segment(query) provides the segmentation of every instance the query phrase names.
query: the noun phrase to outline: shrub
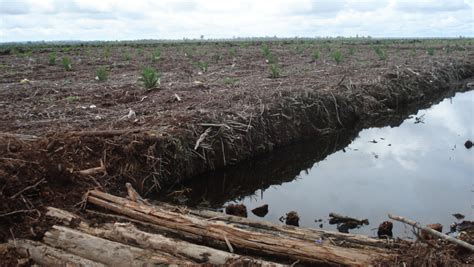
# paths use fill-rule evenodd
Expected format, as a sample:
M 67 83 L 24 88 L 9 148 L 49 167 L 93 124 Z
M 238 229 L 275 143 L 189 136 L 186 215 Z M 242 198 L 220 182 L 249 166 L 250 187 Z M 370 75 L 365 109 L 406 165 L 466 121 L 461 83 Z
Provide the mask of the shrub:
M 270 64 L 270 77 L 272 78 L 276 78 L 280 77 L 280 73 L 281 71 L 278 65 L 276 64 Z
M 343 56 L 341 52 L 337 50 L 338 51 L 334 51 L 331 55 L 334 60 L 337 64 L 340 64 L 342 62 Z
M 71 71 L 72 69 L 72 62 L 70 58 L 68 57 L 63 57 L 62 60 L 62 64 L 65 70 L 67 71 Z
M 54 53 L 50 53 L 48 56 L 48 64 L 51 65 L 55 65 L 56 61 L 56 53 L 52 52 Z
M 107 80 L 108 76 L 107 69 L 104 67 L 99 67 L 96 72 L 96 79 L 101 82 L 103 82 Z
M 155 69 L 154 69 L 150 67 L 145 67 L 142 71 L 140 80 L 142 81 L 145 87 L 145 88 L 150 89 L 154 88 L 158 84 L 159 86 L 160 82 L 160 76 Z

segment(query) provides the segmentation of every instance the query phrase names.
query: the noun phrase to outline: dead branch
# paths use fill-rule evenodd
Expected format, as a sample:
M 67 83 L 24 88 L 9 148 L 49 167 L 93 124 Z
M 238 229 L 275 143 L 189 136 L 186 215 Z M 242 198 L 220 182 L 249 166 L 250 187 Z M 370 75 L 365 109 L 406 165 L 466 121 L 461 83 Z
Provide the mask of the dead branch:
M 69 132 L 70 135 L 75 136 L 87 136 L 106 137 L 110 137 L 114 136 L 119 135 L 134 133 L 139 133 L 137 132 L 145 131 L 145 129 L 128 129 L 124 130 L 109 130 L 89 131 L 83 131 L 73 132 Z
M 447 235 L 429 228 L 421 226 L 419 223 L 405 218 L 403 217 L 390 214 L 387 214 L 389 218 L 412 226 L 434 236 L 450 242 L 456 244 L 465 248 L 473 252 L 474 252 L 474 245 L 468 243 L 453 237 Z
M 197 150 L 199 147 L 201 142 L 205 140 L 204 139 L 208 136 L 212 129 L 211 128 L 207 128 L 200 136 L 196 142 L 194 149 L 195 150 Z
M 26 187 L 9 198 L 12 199 L 13 199 L 20 195 L 26 191 L 36 187 L 45 181 L 46 178 L 44 178 L 40 180 L 36 183 L 32 185 Z
M 100 161 L 100 165 L 101 166 L 92 168 L 79 171 L 76 172 L 78 173 L 85 176 L 98 174 L 101 173 L 106 173 L 106 169 L 104 164 L 102 160 Z

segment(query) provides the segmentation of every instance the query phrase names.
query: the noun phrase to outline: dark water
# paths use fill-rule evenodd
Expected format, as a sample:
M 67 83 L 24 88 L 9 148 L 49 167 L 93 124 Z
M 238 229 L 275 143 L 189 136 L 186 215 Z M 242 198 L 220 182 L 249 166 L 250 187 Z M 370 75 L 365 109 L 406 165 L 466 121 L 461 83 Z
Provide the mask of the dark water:
M 188 204 L 201 205 L 220 208 L 230 203 L 243 203 L 250 209 L 265 204 L 269 204 L 269 213 L 262 219 L 249 212 L 249 218 L 278 222 L 281 216 L 292 210 L 297 211 L 301 217 L 300 225 L 319 229 L 320 222 L 316 223 L 315 219 L 323 219 L 323 229 L 335 230 L 335 226 L 327 224 L 328 213 L 333 212 L 358 218 L 368 218 L 371 224 L 349 232 L 376 235 L 376 227 L 392 213 L 424 223 L 442 223 L 446 232 L 455 220 L 451 213 L 463 213 L 469 221 L 474 219 L 474 148 L 469 150 L 464 147 L 465 140 L 474 139 L 474 91 L 457 94 L 427 109 L 420 110 L 396 127 L 370 128 L 357 132 L 332 135 L 318 141 L 289 147 L 223 171 L 218 171 L 193 180 L 183 186 L 193 190 L 186 196 Z M 410 230 L 395 222 L 394 234 L 400 237 L 410 236 Z

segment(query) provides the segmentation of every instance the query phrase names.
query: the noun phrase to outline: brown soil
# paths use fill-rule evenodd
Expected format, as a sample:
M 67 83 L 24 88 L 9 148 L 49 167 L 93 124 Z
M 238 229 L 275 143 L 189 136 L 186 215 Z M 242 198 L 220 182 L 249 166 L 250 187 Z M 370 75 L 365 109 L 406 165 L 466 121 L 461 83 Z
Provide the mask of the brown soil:
M 175 183 L 209 170 L 237 163 L 245 159 L 303 139 L 313 139 L 344 128 L 350 128 L 362 120 L 373 122 L 411 103 L 428 101 L 431 96 L 451 90 L 456 82 L 474 76 L 474 57 L 472 46 L 455 42 L 413 43 L 395 41 L 377 45 L 387 50 L 387 59 L 381 61 L 373 49 L 374 44 L 357 44 L 318 41 L 307 45 L 294 42 L 277 42 L 269 45 L 282 70 L 281 77 L 272 79 L 258 42 L 243 47 L 233 43 L 183 44 L 160 45 L 162 58 L 153 63 L 150 57 L 156 46 L 75 47 L 57 50 L 58 61 L 67 54 L 72 60 L 72 71 L 65 71 L 59 63 L 53 66 L 48 65 L 48 49 L 35 49 L 31 55 L 0 54 L 0 227 L 0 242 L 15 237 L 41 238 L 43 207 L 50 205 L 71 210 L 80 209 L 84 192 L 92 187 L 111 192 L 123 192 L 128 181 L 143 195 L 158 191 L 163 184 Z M 138 80 L 141 68 L 146 65 L 154 66 L 162 74 L 161 84 L 156 90 L 145 90 Z M 107 66 L 109 78 L 105 83 L 94 80 L 98 66 Z M 102 161 L 106 171 L 83 176 L 79 171 L 101 166 Z M 342 63 L 336 64 L 330 54 L 339 49 L 344 55 Z M 201 74 L 197 61 L 209 62 L 209 69 Z M 315 62 L 310 55 L 316 50 L 321 51 L 321 57 Z M 426 46 L 435 47 L 434 55 L 427 55 Z M 131 54 L 131 61 L 123 58 L 126 53 Z M 126 117 L 132 109 L 136 116 Z M 110 48 L 110 57 L 105 55 Z M 21 83 L 22 78 L 30 81 Z

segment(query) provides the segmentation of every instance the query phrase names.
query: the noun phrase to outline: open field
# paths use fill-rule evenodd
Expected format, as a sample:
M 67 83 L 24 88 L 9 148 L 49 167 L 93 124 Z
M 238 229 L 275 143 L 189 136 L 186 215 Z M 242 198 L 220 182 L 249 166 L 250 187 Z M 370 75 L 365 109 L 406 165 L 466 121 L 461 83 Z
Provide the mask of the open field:
M 145 197 L 169 185 L 213 169 L 235 164 L 243 160 L 304 139 L 315 139 L 361 123 L 368 126 L 393 115 L 408 105 L 426 104 L 434 97 L 465 88 L 465 80 L 474 77 L 474 41 L 470 39 L 430 40 L 391 40 L 329 39 L 325 40 L 298 40 L 230 42 L 138 43 L 116 43 L 63 46 L 28 46 L 0 48 L 0 181 L 0 240 L 5 241 L 13 236 L 40 239 L 45 231 L 44 206 L 53 206 L 73 211 L 80 210 L 83 195 L 88 189 L 95 188 L 119 194 L 124 192 L 123 184 L 128 181 Z M 143 79 L 144 67 L 152 67 L 160 78 L 156 85 L 147 87 Z

